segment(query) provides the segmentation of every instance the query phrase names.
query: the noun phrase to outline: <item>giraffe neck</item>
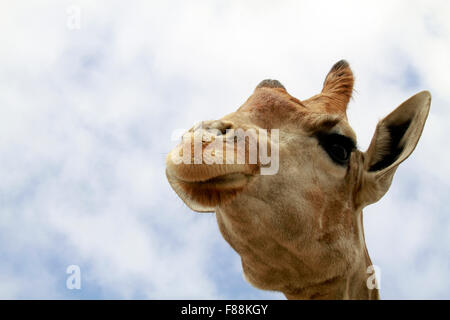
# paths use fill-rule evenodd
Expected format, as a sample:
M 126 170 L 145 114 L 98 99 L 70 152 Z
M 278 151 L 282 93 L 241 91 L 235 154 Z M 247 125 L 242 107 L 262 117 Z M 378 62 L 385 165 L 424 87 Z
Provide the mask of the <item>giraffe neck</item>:
M 369 256 L 365 242 L 361 210 L 357 215 L 358 232 L 359 242 L 358 250 L 360 251 L 359 260 L 353 262 L 353 271 L 344 276 L 340 276 L 306 287 L 288 293 L 283 292 L 287 299 L 297 300 L 314 299 L 323 299 L 327 300 L 336 299 L 353 299 L 376 300 L 380 299 L 378 289 L 373 287 L 374 283 L 374 270 L 367 269 L 373 265 Z
M 287 299 L 298 300 L 307 300 L 314 299 L 333 300 L 353 299 L 374 300 L 379 299 L 379 294 L 377 289 L 369 289 L 367 285 L 367 280 L 370 275 L 366 273 L 366 268 L 362 267 L 356 271 L 356 272 L 345 277 L 336 277 L 315 285 L 303 288 L 295 292 L 288 293 L 284 293 Z

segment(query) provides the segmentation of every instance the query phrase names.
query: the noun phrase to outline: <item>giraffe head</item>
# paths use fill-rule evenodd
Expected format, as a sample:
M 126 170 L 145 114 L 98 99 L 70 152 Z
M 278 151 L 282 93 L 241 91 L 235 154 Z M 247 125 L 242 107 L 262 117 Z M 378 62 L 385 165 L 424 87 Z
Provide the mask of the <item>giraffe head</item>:
M 356 135 L 347 121 L 346 110 L 353 88 L 353 74 L 347 62 L 340 61 L 333 66 L 325 79 L 322 92 L 302 102 L 291 96 L 277 80 L 263 80 L 245 103 L 235 112 L 215 121 L 205 121 L 188 131 L 179 145 L 168 155 L 166 172 L 169 183 L 179 196 L 191 209 L 201 212 L 215 212 L 222 235 L 241 257 L 245 278 L 255 286 L 264 289 L 283 291 L 288 297 L 302 288 L 345 278 L 357 267 L 356 261 L 364 261 L 366 256 L 361 217 L 363 207 L 379 200 L 388 190 L 398 165 L 410 155 L 418 141 L 428 114 L 431 97 L 428 91 L 417 93 L 379 122 L 368 150 L 363 152 L 356 148 Z M 263 161 L 264 149 L 271 161 Z M 238 150 L 238 142 L 244 142 L 245 147 Z M 236 135 L 239 128 L 246 134 Z M 275 169 L 267 174 L 263 173 L 269 168 Z M 179 161 L 181 156 L 190 161 Z M 223 161 L 214 161 L 215 157 Z

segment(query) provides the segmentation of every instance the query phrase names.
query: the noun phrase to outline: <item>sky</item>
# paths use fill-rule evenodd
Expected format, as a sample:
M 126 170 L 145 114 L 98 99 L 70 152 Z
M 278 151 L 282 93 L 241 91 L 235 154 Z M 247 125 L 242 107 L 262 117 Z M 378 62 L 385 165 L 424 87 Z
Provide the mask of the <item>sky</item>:
M 165 156 L 176 144 L 172 137 L 174 131 L 189 128 L 200 120 L 217 119 L 237 109 L 263 78 L 279 79 L 292 95 L 302 100 L 320 92 L 324 78 L 333 64 L 343 58 L 349 62 L 355 75 L 355 92 L 348 108 L 349 122 L 357 133 L 359 149 L 366 150 L 377 122 L 410 96 L 422 90 L 429 90 L 433 97 L 430 114 L 416 151 L 398 169 L 391 188 L 384 198 L 364 210 L 365 237 L 372 262 L 381 269 L 381 297 L 385 299 L 450 299 L 450 213 L 448 207 L 450 192 L 450 155 L 447 124 L 450 119 L 450 3 L 446 1 L 181 1 L 87 1 L 0 1 L 0 299 L 284 299 L 283 294 L 255 289 L 243 279 L 239 257 L 221 237 L 214 215 L 193 213 L 172 191 L 165 177 Z M 80 267 L 81 289 L 68 289 L 66 269 L 73 264 Z

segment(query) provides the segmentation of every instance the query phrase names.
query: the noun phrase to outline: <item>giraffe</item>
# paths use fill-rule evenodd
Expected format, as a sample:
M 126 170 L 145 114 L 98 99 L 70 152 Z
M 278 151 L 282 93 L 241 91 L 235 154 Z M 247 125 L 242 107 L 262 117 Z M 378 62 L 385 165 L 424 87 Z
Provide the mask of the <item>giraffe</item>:
M 238 110 L 218 120 L 202 122 L 188 131 L 183 137 L 182 142 L 169 153 L 166 160 L 166 175 L 170 185 L 187 206 L 198 212 L 215 212 L 219 229 L 223 237 L 240 256 L 245 279 L 256 288 L 282 292 L 287 299 L 379 299 L 379 289 L 367 286 L 368 270 L 372 265 L 364 238 L 362 209 L 377 201 L 388 191 L 397 167 L 413 152 L 421 135 L 430 108 L 431 96 L 427 90 L 418 93 L 407 100 L 379 122 L 368 149 L 364 152 L 357 149 L 355 133 L 348 123 L 346 109 L 352 95 L 354 79 L 351 68 L 344 59 L 334 65 L 325 78 L 322 91 L 313 97 L 301 101 L 290 95 L 282 84 L 276 80 L 264 80 L 256 88 L 253 93 Z M 260 174 L 269 165 L 259 160 L 250 163 L 250 147 L 244 147 L 245 162 L 236 163 L 237 151 L 235 142 L 243 139 L 249 142 L 250 136 L 238 137 L 230 133 L 238 129 L 249 131 L 256 135 L 258 149 L 267 141 L 270 154 L 278 157 L 278 169 L 275 174 Z M 212 146 L 213 141 L 223 141 L 222 145 L 214 146 L 208 156 L 219 154 L 231 161 L 215 162 L 195 158 L 194 143 L 200 139 L 199 149 L 203 152 Z M 269 139 L 276 131 L 278 136 L 276 145 Z M 191 161 L 183 162 L 174 160 L 184 155 Z M 259 139 L 264 129 L 267 133 L 266 139 Z

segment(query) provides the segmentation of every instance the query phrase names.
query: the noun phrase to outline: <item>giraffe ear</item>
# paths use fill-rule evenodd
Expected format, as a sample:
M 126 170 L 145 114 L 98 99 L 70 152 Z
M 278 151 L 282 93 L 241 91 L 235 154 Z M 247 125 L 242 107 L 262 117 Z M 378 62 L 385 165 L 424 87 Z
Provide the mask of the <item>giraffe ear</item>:
M 347 61 L 341 60 L 333 65 L 326 78 L 323 85 L 322 94 L 331 98 L 336 106 L 343 111 L 345 111 L 348 103 L 352 95 L 354 80 L 353 74 Z
M 431 100 L 431 94 L 427 91 L 423 91 L 408 99 L 382 120 L 378 124 L 370 145 L 368 149 L 364 154 L 364 171 L 363 184 L 360 202 L 365 205 L 378 201 L 388 190 L 390 186 L 395 172 L 398 166 L 412 153 L 416 146 L 421 135 L 429 112 Z

